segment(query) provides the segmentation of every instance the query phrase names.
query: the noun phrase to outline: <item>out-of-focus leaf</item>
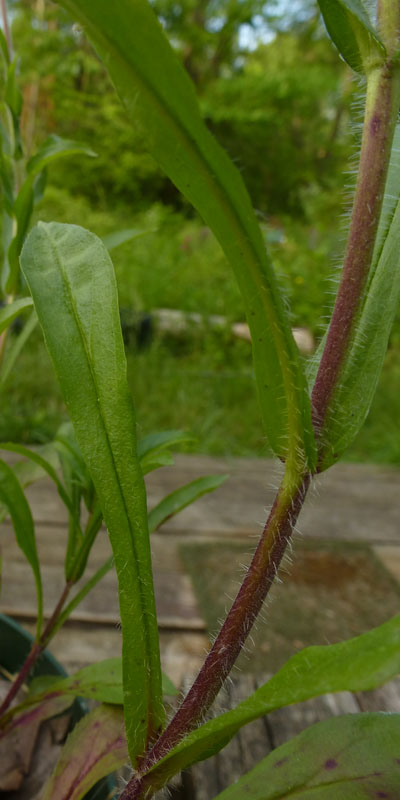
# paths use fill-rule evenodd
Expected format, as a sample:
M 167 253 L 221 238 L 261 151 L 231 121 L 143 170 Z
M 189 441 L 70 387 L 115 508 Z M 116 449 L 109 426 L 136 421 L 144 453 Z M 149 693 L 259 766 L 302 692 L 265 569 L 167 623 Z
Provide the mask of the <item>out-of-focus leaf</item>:
M 140 230 L 131 228 L 114 232 L 102 238 L 103 243 L 109 252 L 110 252 L 123 244 L 146 235 L 150 233 L 154 233 L 156 229 Z
M 0 309 L 0 333 L 2 333 L 11 323 L 14 319 L 26 310 L 33 307 L 33 300 L 29 297 L 20 299 L 13 302 Z
M 21 265 L 32 294 L 36 309 L 82 454 L 90 471 L 111 540 L 119 584 L 119 594 L 123 639 L 124 682 L 127 735 L 132 763 L 144 750 L 148 739 L 164 722 L 158 638 L 148 531 L 145 487 L 136 453 L 136 426 L 132 400 L 126 377 L 126 362 L 119 317 L 116 281 L 111 261 L 101 239 L 77 226 L 39 223 L 26 240 L 21 257 Z
M 366 713 L 333 718 L 310 727 L 293 739 L 276 749 L 245 776 L 217 796 L 216 800 L 283 800 L 294 797 L 299 800 L 366 800 L 370 798 L 396 798 L 399 792 L 400 782 L 399 754 L 400 750 L 400 714 Z
M 64 487 L 61 482 L 53 465 L 37 451 L 29 448 L 23 445 L 10 442 L 0 442 L 0 450 L 18 453 L 39 466 L 52 479 L 56 486 L 59 496 L 65 505 L 69 510 L 71 507 L 71 499 L 67 494 Z
M 385 62 L 386 50 L 377 33 L 374 29 L 364 6 L 361 0 L 318 0 L 319 5 L 329 34 L 344 59 L 355 71 L 365 73 Z
M 0 50 L 2 54 L 2 58 L 4 59 L 5 66 L 6 64 L 7 68 L 10 62 L 10 58 L 7 41 L 2 29 L 0 27 Z
M 5 89 L 5 101 L 15 119 L 19 117 L 22 109 L 23 98 L 20 90 L 16 82 L 16 61 L 14 60 L 8 67 L 7 81 Z
M 206 758 L 220 751 L 241 727 L 279 708 L 323 694 L 345 690 L 362 691 L 375 688 L 400 673 L 400 614 L 381 626 L 353 639 L 335 645 L 308 647 L 291 658 L 271 679 L 237 707 L 209 721 L 191 733 L 155 766 L 149 770 L 146 780 L 153 788 L 160 788 L 175 774 L 191 764 Z
M 37 552 L 34 525 L 30 509 L 22 489 L 15 474 L 10 466 L 0 459 L 0 501 L 7 507 L 11 517 L 18 545 L 24 554 L 32 569 L 36 585 L 37 601 L 37 619 L 36 638 L 39 639 L 43 620 L 43 606 L 42 585 L 39 560 Z
M 33 209 L 34 201 L 34 193 L 32 181 L 28 179 L 24 183 L 21 188 L 15 201 L 14 208 L 14 212 L 17 222 L 17 230 L 16 234 L 12 240 L 8 251 L 9 273 L 6 284 L 6 291 L 13 294 L 17 289 L 19 270 L 19 258 L 24 239 L 28 229 Z
M 55 134 L 51 134 L 31 158 L 28 160 L 26 168 L 29 176 L 33 177 L 37 175 L 46 167 L 51 163 L 62 158 L 74 155 L 83 155 L 91 157 L 97 157 L 97 155 L 91 148 L 84 144 L 73 140 L 64 139 Z
M 15 339 L 12 344 L 6 352 L 0 372 L 0 385 L 3 389 L 10 376 L 15 363 L 20 353 L 36 326 L 38 321 L 36 312 L 33 310 L 25 324 L 22 330 Z
M 151 533 L 158 529 L 162 524 L 198 499 L 205 494 L 214 491 L 226 481 L 229 475 L 210 475 L 195 480 L 179 488 L 167 496 L 150 511 L 148 517 L 149 531 Z
M 171 47 L 149 3 L 145 0 L 124 0 L 112 5 L 106 0 L 60 0 L 61 4 L 83 25 L 109 71 L 110 75 L 134 122 L 145 135 L 148 149 L 168 175 L 199 212 L 215 234 L 234 270 L 242 293 L 252 337 L 255 370 L 263 420 L 272 449 L 296 471 L 307 463 L 312 470 L 316 460 L 316 450 L 311 418 L 311 408 L 301 363 L 271 263 L 266 253 L 264 240 L 240 174 L 210 133 L 202 120 L 192 84 Z
M 100 705 L 84 717 L 80 721 L 74 728 L 61 752 L 59 760 L 51 777 L 44 787 L 42 800 L 53 800 L 57 798 L 69 798 L 69 800 L 81 800 L 100 779 L 110 774 L 127 763 L 129 757 L 124 728 L 123 712 L 118 706 Z

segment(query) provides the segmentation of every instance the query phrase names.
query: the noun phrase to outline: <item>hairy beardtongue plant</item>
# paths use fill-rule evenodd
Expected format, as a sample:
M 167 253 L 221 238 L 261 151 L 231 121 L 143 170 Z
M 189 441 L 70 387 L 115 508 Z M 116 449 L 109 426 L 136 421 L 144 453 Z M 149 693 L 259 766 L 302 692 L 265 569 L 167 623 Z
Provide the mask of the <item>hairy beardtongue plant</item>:
M 327 691 L 373 689 L 400 670 L 400 617 L 347 643 L 307 649 L 294 656 L 275 676 L 238 707 L 204 723 L 205 716 L 234 663 L 270 589 L 304 501 L 312 476 L 335 463 L 364 422 L 376 387 L 400 293 L 400 133 L 397 122 L 400 99 L 400 1 L 379 0 L 372 20 L 361 0 L 318 0 L 327 29 L 342 56 L 366 85 L 365 114 L 358 173 L 344 263 L 332 319 L 307 379 L 293 339 L 270 259 L 241 177 L 202 122 L 191 82 L 177 60 L 147 0 L 60 0 L 60 4 L 83 26 L 105 64 L 133 122 L 143 130 L 151 153 L 212 229 L 233 268 L 242 293 L 252 337 L 254 365 L 262 416 L 272 450 L 285 465 L 282 482 L 244 581 L 197 678 L 167 725 L 165 721 L 144 485 L 136 446 L 134 412 L 125 377 L 125 364 L 112 263 L 100 239 L 76 226 L 40 223 L 27 237 L 21 255 L 21 264 L 74 427 L 76 438 L 110 535 L 118 578 L 122 629 L 122 698 L 113 684 L 82 672 L 52 691 L 86 693 L 106 701 L 76 727 L 43 794 L 44 800 L 82 797 L 98 779 L 126 761 L 128 752 L 134 774 L 120 796 L 125 800 L 149 798 L 182 769 L 221 750 L 240 727 L 274 709 Z M 312 727 L 268 756 L 250 773 L 220 795 L 221 800 L 298 798 L 322 800 L 400 797 L 400 714 L 354 714 Z

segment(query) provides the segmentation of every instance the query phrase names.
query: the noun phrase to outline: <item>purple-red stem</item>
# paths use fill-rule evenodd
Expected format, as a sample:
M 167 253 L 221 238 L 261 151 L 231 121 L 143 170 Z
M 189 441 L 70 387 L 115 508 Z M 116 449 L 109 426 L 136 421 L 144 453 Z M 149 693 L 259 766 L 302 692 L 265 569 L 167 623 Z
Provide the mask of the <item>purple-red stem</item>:
M 55 624 L 63 607 L 73 583 L 67 582 L 56 606 L 41 635 L 39 642 L 34 642 L 30 651 L 23 665 L 16 678 L 12 684 L 9 691 L 0 706 L 0 719 L 6 711 L 29 675 L 46 646 L 51 636 L 52 631 Z
M 143 759 L 140 766 L 140 773 L 136 773 L 121 795 L 121 800 L 137 800 L 146 796 L 146 792 L 151 791 L 151 778 L 147 779 L 143 774 L 178 743 L 187 733 L 194 729 L 210 707 L 236 660 L 271 587 L 300 512 L 310 481 L 310 475 L 301 478 L 291 496 L 283 497 L 284 490 L 281 488 L 276 498 L 248 571 L 230 611 L 194 683 L 177 712 L 163 733 Z
M 394 80 L 394 68 L 390 62 L 378 70 L 379 74 L 370 94 L 367 87 L 367 102 L 358 176 L 353 206 L 351 222 L 342 275 L 325 345 L 312 394 L 313 417 L 316 431 L 322 430 L 334 390 L 340 380 L 340 375 L 361 306 L 372 260 L 382 204 L 398 106 L 398 80 Z M 369 108 L 368 101 L 372 94 Z

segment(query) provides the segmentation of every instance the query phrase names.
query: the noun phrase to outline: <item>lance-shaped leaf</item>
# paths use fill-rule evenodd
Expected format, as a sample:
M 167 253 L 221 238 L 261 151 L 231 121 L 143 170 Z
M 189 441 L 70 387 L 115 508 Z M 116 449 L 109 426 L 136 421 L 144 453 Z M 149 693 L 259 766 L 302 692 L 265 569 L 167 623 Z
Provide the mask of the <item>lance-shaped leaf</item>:
M 190 79 L 179 62 L 147 0 L 125 0 L 112 4 L 107 0 L 60 0 L 61 4 L 84 26 L 103 60 L 117 89 L 132 119 L 145 135 L 149 151 L 184 195 L 189 199 L 215 234 L 233 268 L 242 293 L 252 337 L 254 364 L 263 419 L 268 438 L 275 453 L 285 459 L 289 453 L 295 463 L 304 458 L 312 467 L 315 457 L 315 445 L 311 422 L 311 409 L 302 368 L 272 267 L 265 250 L 265 244 L 241 176 L 203 123 Z
M 39 223 L 26 240 L 21 257 L 21 265 L 32 294 L 36 309 L 83 457 L 91 474 L 110 537 L 118 576 L 122 631 L 127 735 L 132 761 L 144 750 L 148 736 L 164 722 L 158 640 L 148 532 L 145 488 L 136 453 L 135 415 L 126 377 L 126 362 L 119 319 L 116 282 L 110 256 L 99 238 L 81 228 L 54 223 Z
M 33 305 L 32 299 L 30 297 L 20 299 L 13 302 L 0 309 L 0 334 L 7 328 L 15 318 Z
M 36 638 L 39 639 L 43 620 L 43 608 L 42 585 L 39 562 L 36 545 L 34 525 L 30 509 L 20 484 L 12 468 L 0 459 L 0 501 L 8 510 L 12 520 L 17 542 L 29 563 L 32 569 L 36 586 L 38 612 Z
M 156 765 L 149 772 L 146 780 L 154 788 L 160 788 L 177 772 L 195 762 L 207 758 L 221 750 L 241 727 L 276 709 L 326 693 L 345 690 L 360 691 L 374 688 L 397 675 L 400 669 L 400 614 L 394 619 L 375 629 L 353 639 L 335 645 L 309 647 L 292 657 L 275 676 L 236 708 L 209 721 L 190 734 Z
M 207 493 L 212 492 L 224 483 L 229 476 L 227 475 L 210 475 L 195 480 L 181 487 L 168 495 L 149 512 L 148 520 L 150 534 L 156 530 L 169 519 Z
M 17 453 L 24 456 L 42 469 L 54 482 L 60 497 L 63 502 L 69 510 L 72 510 L 71 505 L 71 500 L 66 491 L 58 476 L 54 465 L 39 452 L 22 445 L 10 442 L 0 442 L 0 450 Z
M 64 139 L 55 134 L 51 134 L 48 138 L 37 151 L 29 160 L 26 167 L 27 173 L 31 178 L 37 175 L 52 162 L 72 155 L 83 155 L 91 157 L 97 157 L 97 154 L 85 144 L 71 140 Z
M 216 800 L 283 800 L 294 797 L 298 800 L 365 800 L 369 798 L 394 798 L 398 796 L 400 783 L 400 714 L 369 713 L 365 714 L 353 714 L 328 720 L 310 727 L 292 740 L 275 750 L 244 777 L 217 796 Z
M 364 6 L 362 0 L 318 0 L 328 33 L 344 59 L 357 72 L 365 73 L 383 63 L 386 56 L 386 50 L 377 33 L 374 29 Z
M 127 763 L 128 753 L 124 731 L 123 716 L 121 709 L 117 706 L 105 705 L 100 705 L 78 723 L 68 738 L 52 775 L 44 788 L 42 800 L 53 800 L 57 798 L 69 798 L 69 800 L 79 800 L 84 797 L 95 784 L 104 777 L 110 774 Z
M 384 204 L 365 299 L 355 328 L 355 332 L 338 382 L 334 390 L 321 437 L 323 445 L 321 453 L 320 470 L 326 469 L 335 462 L 352 441 L 363 424 L 371 405 L 384 361 L 391 329 L 398 307 L 400 295 L 400 205 L 399 194 L 400 158 L 400 133 L 397 129 L 386 185 Z
M 31 335 L 36 326 L 38 321 L 35 311 L 33 309 L 21 332 L 14 340 L 6 352 L 0 373 L 0 385 L 3 389 L 12 372 L 14 365 L 25 344 Z

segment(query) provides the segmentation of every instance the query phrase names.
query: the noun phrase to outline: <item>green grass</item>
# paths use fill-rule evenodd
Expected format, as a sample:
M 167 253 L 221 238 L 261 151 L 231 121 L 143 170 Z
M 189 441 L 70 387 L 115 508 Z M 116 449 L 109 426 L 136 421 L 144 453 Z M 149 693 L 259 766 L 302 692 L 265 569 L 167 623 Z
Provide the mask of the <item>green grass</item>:
M 217 455 L 265 456 L 269 454 L 261 424 L 252 369 L 250 343 L 232 337 L 228 328 L 213 332 L 206 323 L 201 329 L 192 329 L 184 336 L 154 337 L 147 348 L 139 350 L 132 335 L 127 349 L 129 381 L 135 398 L 139 431 L 143 433 L 168 428 L 181 428 L 193 433 L 197 440 L 190 449 Z M 126 207 L 114 208 L 112 212 L 90 208 L 87 201 L 50 188 L 37 213 L 38 218 L 83 224 L 101 236 L 130 226 L 149 233 L 113 251 L 121 306 L 126 320 L 162 307 L 224 316 L 228 322 L 244 320 L 241 298 L 229 268 L 216 242 L 199 220 L 187 217 L 159 205 L 135 215 Z M 336 247 L 330 230 L 324 238 L 322 229 L 310 229 L 290 221 L 284 221 L 280 227 L 276 224 L 271 246 L 283 288 L 291 304 L 293 325 L 307 325 L 317 337 L 321 332 L 321 319 L 326 313 L 326 294 L 331 267 L 330 255 Z M 7 386 L 0 394 L 0 438 L 28 442 L 40 442 L 50 439 L 66 414 L 40 333 L 36 330 L 16 365 Z M 400 405 L 400 323 L 394 333 L 376 397 L 367 422 L 346 457 L 355 460 L 400 465 L 400 438 L 398 424 Z

